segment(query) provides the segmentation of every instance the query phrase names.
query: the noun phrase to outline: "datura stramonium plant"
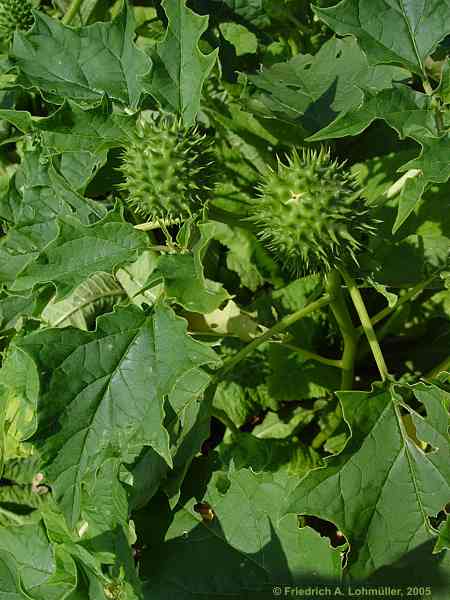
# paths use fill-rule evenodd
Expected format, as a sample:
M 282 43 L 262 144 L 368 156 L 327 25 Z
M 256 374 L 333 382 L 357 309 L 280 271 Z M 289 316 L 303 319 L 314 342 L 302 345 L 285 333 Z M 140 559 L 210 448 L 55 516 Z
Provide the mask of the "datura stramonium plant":
M 0 41 L 8 43 L 11 41 L 16 30 L 25 31 L 31 28 L 34 22 L 32 11 L 32 4 L 26 0 L 0 0 Z
M 325 272 L 343 265 L 350 259 L 357 262 L 357 253 L 362 249 L 365 238 L 374 232 L 374 221 L 362 196 L 362 190 L 355 178 L 343 165 L 331 159 L 329 151 L 323 148 L 319 151 L 304 149 L 300 154 L 294 151 L 284 164 L 278 160 L 278 169 L 270 171 L 260 189 L 262 195 L 252 203 L 250 218 L 258 229 L 258 236 L 284 267 L 295 274 L 303 272 Z
M 203 207 L 209 196 L 214 179 L 214 163 L 210 143 L 196 128 L 184 128 L 177 119 L 161 118 L 157 121 L 144 123 L 124 152 L 120 169 L 125 178 L 120 188 L 126 192 L 128 205 L 145 219 L 185 219 Z

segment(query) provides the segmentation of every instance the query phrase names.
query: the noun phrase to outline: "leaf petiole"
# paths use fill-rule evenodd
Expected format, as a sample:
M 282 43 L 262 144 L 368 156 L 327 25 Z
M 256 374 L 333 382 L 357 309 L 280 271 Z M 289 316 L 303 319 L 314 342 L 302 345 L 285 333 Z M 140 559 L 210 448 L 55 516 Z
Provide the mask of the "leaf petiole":
M 283 331 L 301 319 L 321 308 L 329 304 L 331 299 L 328 293 L 324 296 L 301 309 L 283 318 L 277 323 L 263 334 L 253 340 L 234 356 L 225 362 L 220 370 L 216 374 L 216 379 L 220 379 L 254 351 L 258 346 L 267 341 L 275 335 Z
M 347 286 L 351 298 L 360 320 L 362 328 L 368 341 L 382 380 L 385 381 L 388 377 L 388 372 L 384 357 L 367 310 L 359 289 L 356 283 L 353 279 L 344 269 L 340 268 L 339 270 Z

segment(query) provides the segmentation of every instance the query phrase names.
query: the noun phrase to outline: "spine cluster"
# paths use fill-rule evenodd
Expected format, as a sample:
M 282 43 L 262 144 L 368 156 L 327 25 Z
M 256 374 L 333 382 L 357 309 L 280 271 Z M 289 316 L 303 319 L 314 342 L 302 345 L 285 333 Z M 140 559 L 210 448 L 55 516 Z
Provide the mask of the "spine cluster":
M 121 188 L 127 193 L 127 201 L 132 208 L 143 217 L 148 219 L 171 218 L 185 218 L 200 209 L 207 200 L 214 178 L 213 154 L 206 136 L 200 134 L 196 128 L 184 129 L 177 120 L 161 119 L 156 122 L 147 122 L 124 151 L 121 168 L 124 178 Z
M 374 231 L 374 222 L 362 197 L 362 190 L 353 177 L 341 164 L 332 160 L 328 151 L 323 148 L 319 151 L 303 150 L 301 154 L 294 151 L 285 164 L 279 161 L 277 170 L 271 170 L 261 187 L 260 197 L 252 203 L 250 219 L 257 225 L 259 238 L 285 267 L 293 273 L 327 271 L 350 259 L 357 262 L 357 253 L 361 250 L 365 238 Z
M 0 40 L 6 43 L 10 43 L 16 30 L 25 31 L 31 28 L 34 22 L 31 3 L 27 0 L 0 0 Z

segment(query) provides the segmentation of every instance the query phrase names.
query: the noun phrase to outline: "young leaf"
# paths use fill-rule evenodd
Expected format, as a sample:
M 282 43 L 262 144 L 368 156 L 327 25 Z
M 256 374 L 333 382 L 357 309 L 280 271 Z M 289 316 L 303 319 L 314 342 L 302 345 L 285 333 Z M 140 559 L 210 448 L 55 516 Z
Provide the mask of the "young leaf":
M 184 125 L 189 126 L 193 124 L 200 106 L 200 100 L 202 87 L 216 60 L 218 51 L 216 50 L 207 55 L 203 54 L 198 45 L 199 39 L 207 27 L 208 17 L 197 15 L 186 6 L 186 0 L 163 0 L 162 4 L 168 19 L 168 26 L 164 40 L 159 44 L 153 57 L 153 67 L 147 82 L 149 91 L 161 104 L 165 108 L 177 113 L 181 118 Z

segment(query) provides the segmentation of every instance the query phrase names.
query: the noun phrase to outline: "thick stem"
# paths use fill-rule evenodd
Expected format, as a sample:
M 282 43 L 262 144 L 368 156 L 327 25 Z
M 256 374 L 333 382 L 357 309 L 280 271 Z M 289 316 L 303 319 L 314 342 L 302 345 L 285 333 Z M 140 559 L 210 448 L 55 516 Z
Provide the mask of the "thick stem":
M 63 24 L 66 25 L 70 25 L 71 23 L 78 13 L 80 9 L 83 2 L 83 0 L 72 0 L 72 1 L 67 12 L 64 16 L 62 20 Z
M 327 291 L 331 298 L 330 306 L 342 335 L 344 347 L 341 362 L 342 373 L 341 382 L 341 390 L 351 390 L 353 386 L 354 372 L 354 367 L 358 342 L 358 335 L 353 325 L 341 288 L 341 278 L 337 270 L 332 270 L 327 277 Z
M 359 317 L 362 327 L 370 346 L 382 380 L 386 380 L 388 376 L 388 372 L 383 355 L 370 318 L 358 287 L 352 277 L 342 268 L 340 271 L 345 282 L 354 305 Z
M 326 293 L 323 297 L 315 301 L 303 308 L 283 318 L 271 328 L 263 334 L 255 339 L 247 345 L 233 357 L 226 361 L 216 375 L 216 379 L 221 379 L 224 375 L 230 371 L 249 355 L 258 347 L 263 343 L 267 341 L 275 335 L 283 331 L 301 319 L 330 303 L 330 297 Z

